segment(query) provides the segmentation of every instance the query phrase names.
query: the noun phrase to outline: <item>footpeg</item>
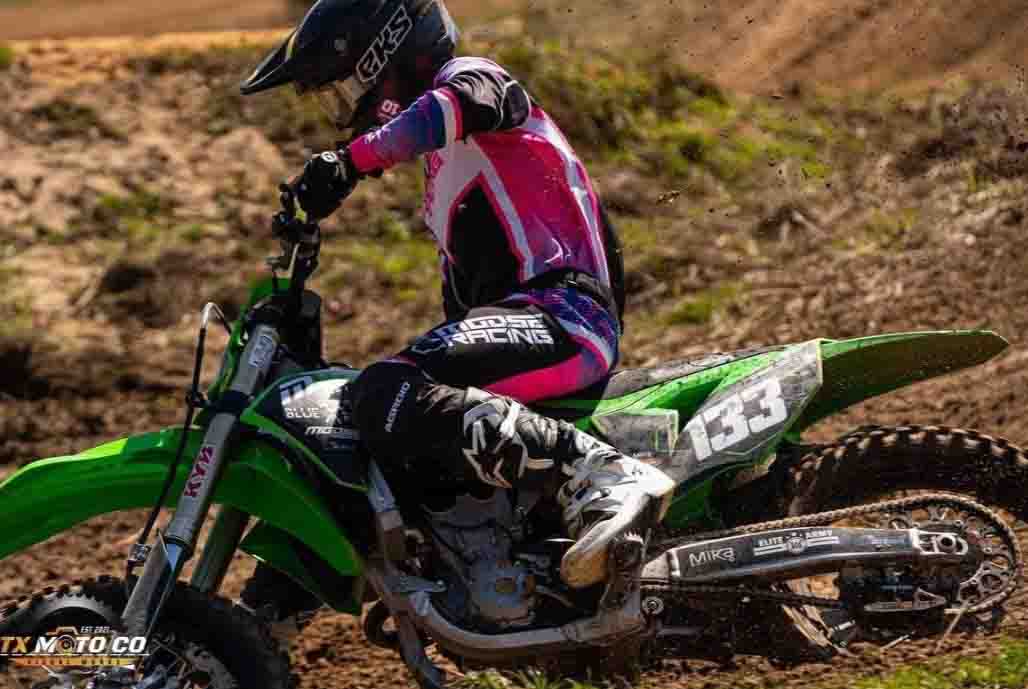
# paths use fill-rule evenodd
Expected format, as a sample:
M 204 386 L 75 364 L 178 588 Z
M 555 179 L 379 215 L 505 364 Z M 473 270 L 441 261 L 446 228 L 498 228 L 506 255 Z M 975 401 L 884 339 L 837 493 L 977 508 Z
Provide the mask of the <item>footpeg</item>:
M 942 624 L 948 604 L 945 597 L 918 589 L 912 600 L 878 601 L 865 604 L 860 611 L 865 622 L 876 627 L 897 630 L 924 628 L 926 621 L 926 613 L 938 623 Z

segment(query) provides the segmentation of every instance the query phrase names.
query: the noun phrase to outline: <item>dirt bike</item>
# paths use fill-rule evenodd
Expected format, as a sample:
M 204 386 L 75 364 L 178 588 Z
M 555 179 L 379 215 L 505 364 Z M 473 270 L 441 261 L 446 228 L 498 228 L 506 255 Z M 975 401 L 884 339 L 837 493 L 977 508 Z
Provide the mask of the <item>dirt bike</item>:
M 869 398 L 939 375 L 983 363 L 1007 347 L 1003 338 L 985 330 L 906 333 L 751 349 L 619 372 L 573 396 L 538 403 L 539 411 L 569 420 L 624 452 L 659 466 L 678 482 L 674 500 L 659 526 L 642 521 L 611 546 L 606 583 L 579 591 L 563 585 L 557 568 L 568 545 L 547 495 L 453 484 L 448 494 L 398 480 L 362 450 L 347 392 L 359 370 L 323 360 L 319 296 L 305 286 L 319 264 L 320 229 L 298 217 L 290 190 L 284 187 L 278 226 L 282 252 L 233 324 L 211 303 L 204 309 L 184 426 L 118 440 L 84 452 L 30 463 L 0 485 L 0 558 L 15 553 L 98 514 L 150 506 L 154 510 L 128 556 L 125 578 L 91 579 L 40 592 L 3 608 L 0 635 L 47 633 L 56 624 L 103 624 L 150 644 L 134 662 L 99 669 L 52 667 L 45 686 L 154 689 L 193 686 L 281 689 L 290 685 L 288 661 L 253 614 L 217 595 L 235 552 L 244 551 L 333 610 L 361 616 L 368 641 L 397 651 L 422 687 L 442 688 L 447 677 L 426 651 L 431 647 L 461 668 L 534 666 L 569 672 L 587 662 L 613 673 L 649 658 L 722 658 L 745 652 L 783 659 L 823 657 L 857 640 L 884 645 L 904 635 L 937 636 L 957 626 L 989 626 L 1020 582 L 1023 558 L 1011 522 L 1025 512 L 1028 458 L 1012 444 L 971 431 L 937 427 L 865 427 L 828 444 L 804 444 L 802 433 L 818 421 Z M 215 317 L 230 331 L 220 370 L 203 394 L 199 385 L 206 332 Z M 219 508 L 188 584 L 180 580 L 213 504 Z M 169 524 L 148 541 L 161 506 L 175 508 Z

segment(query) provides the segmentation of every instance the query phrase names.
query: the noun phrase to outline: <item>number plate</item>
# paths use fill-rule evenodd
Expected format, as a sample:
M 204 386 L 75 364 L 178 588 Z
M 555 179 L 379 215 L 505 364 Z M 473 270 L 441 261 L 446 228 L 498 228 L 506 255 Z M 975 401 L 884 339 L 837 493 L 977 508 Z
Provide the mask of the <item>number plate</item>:
M 787 349 L 780 358 L 770 365 L 712 395 L 687 424 L 677 440 L 667 471 L 678 483 L 727 464 L 746 464 L 758 462 L 796 419 L 822 384 L 820 346 L 816 340 Z

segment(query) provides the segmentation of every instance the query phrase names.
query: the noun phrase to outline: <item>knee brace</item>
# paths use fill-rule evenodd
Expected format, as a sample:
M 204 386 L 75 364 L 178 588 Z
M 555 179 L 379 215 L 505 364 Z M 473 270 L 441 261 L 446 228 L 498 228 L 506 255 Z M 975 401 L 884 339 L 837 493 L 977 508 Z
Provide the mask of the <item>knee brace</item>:
M 352 396 L 355 419 L 365 446 L 375 458 L 382 462 L 398 462 L 410 458 L 418 449 L 420 429 L 417 400 L 429 383 L 417 366 L 387 361 L 374 364 L 363 371 L 353 384 Z

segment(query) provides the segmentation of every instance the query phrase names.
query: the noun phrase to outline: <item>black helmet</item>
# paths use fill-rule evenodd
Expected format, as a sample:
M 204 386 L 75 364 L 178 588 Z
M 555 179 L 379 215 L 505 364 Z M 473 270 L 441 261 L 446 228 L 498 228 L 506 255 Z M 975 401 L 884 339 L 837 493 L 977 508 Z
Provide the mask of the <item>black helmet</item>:
M 388 99 L 396 103 L 385 112 L 393 115 L 431 85 L 431 79 L 442 64 L 452 58 L 457 38 L 457 28 L 441 0 L 318 0 L 283 44 L 264 59 L 240 88 L 244 96 L 292 83 L 300 94 L 313 93 L 339 129 L 350 129 L 363 124 L 370 126 L 369 116 L 376 115 L 382 101 Z

